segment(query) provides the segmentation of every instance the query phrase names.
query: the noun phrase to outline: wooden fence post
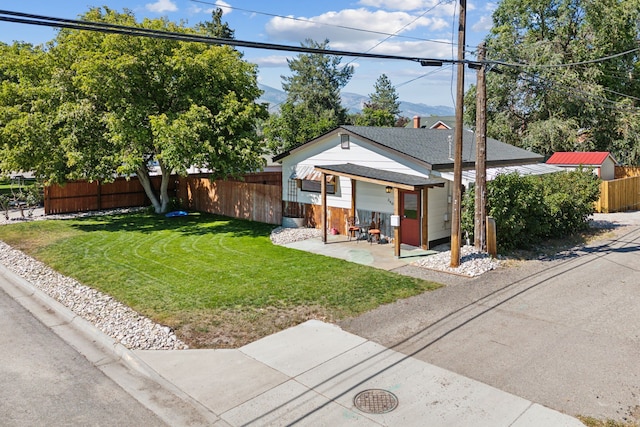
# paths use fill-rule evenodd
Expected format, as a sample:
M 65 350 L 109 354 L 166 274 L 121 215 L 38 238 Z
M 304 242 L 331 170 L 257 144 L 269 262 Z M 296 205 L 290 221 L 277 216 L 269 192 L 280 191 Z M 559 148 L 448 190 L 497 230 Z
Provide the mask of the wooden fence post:
M 497 247 L 496 226 L 495 219 L 491 217 L 487 217 L 486 222 L 486 239 L 487 251 L 493 258 L 497 257 Z

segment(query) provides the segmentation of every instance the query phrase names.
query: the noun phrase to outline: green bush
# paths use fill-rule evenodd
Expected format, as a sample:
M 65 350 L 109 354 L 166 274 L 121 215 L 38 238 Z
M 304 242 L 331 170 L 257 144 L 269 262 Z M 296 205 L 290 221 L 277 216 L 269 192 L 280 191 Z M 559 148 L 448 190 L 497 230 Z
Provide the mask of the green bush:
M 580 170 L 537 176 L 521 176 L 517 173 L 499 175 L 487 184 L 487 213 L 496 220 L 498 250 L 502 252 L 518 248 L 525 248 L 542 239 L 567 236 L 586 228 L 588 216 L 594 212 L 594 204 L 599 195 L 599 179 L 589 170 Z M 472 238 L 474 229 L 474 205 L 475 193 L 473 188 L 464 195 L 461 226 Z

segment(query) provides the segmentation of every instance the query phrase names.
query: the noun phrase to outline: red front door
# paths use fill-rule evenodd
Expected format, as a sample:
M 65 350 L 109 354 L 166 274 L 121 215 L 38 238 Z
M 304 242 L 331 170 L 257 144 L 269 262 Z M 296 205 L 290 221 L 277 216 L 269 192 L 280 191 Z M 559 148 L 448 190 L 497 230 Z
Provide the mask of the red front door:
M 420 192 L 401 192 L 400 195 L 401 239 L 401 243 L 416 246 L 420 246 L 420 219 L 421 215 L 420 210 Z

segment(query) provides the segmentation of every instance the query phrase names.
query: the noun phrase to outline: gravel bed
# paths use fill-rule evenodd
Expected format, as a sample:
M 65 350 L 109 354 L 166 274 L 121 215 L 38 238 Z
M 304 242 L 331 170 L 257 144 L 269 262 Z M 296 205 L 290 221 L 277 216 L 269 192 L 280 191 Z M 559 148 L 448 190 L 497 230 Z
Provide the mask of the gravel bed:
M 277 227 L 272 232 L 270 236 L 272 242 L 278 245 L 282 245 L 321 236 L 321 230 L 312 228 L 293 228 Z
M 412 264 L 419 267 L 462 275 L 472 277 L 476 276 L 497 268 L 501 265 L 499 260 L 491 257 L 488 253 L 480 252 L 473 246 L 462 246 L 460 252 L 460 265 L 455 268 L 450 267 L 451 257 L 451 251 L 449 250 L 440 252 L 420 259 Z
M 178 339 L 171 328 L 158 324 L 136 312 L 127 306 L 120 303 L 111 297 L 97 290 L 93 289 L 55 271 L 44 264 L 0 241 L 0 263 L 11 271 L 20 276 L 45 293 L 70 309 L 76 314 L 93 324 L 104 333 L 111 337 L 129 349 L 158 350 L 169 350 L 188 349 L 187 345 Z M 25 220 L 67 218 L 91 215 L 91 212 L 79 215 L 35 216 Z M 103 215 L 119 212 L 130 212 L 132 209 L 120 210 L 98 213 Z M 21 221 L 26 219 L 14 219 L 13 221 Z

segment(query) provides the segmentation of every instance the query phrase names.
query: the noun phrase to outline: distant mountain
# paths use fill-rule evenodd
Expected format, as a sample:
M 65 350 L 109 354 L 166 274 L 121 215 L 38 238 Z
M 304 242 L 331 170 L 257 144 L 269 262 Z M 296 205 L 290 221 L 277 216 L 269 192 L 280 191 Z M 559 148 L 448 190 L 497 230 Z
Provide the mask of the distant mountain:
M 432 106 L 421 103 L 413 103 L 404 101 L 400 101 L 401 116 L 411 118 L 415 116 L 452 116 L 456 113 L 452 107 L 444 106 Z M 258 101 L 267 103 L 272 107 L 269 112 L 277 111 L 277 107 L 286 100 L 286 92 L 265 85 L 259 84 L 259 88 L 265 92 Z M 359 94 L 347 92 L 341 94 L 343 104 L 348 110 L 352 114 L 361 112 L 365 102 L 370 98 Z
M 455 116 L 455 110 L 453 107 L 445 106 L 432 106 L 421 103 L 415 103 L 400 101 L 401 115 L 405 117 L 411 118 L 415 116 L 419 116 L 423 117 L 430 116 Z

